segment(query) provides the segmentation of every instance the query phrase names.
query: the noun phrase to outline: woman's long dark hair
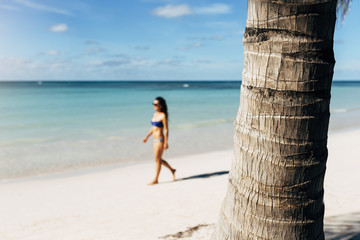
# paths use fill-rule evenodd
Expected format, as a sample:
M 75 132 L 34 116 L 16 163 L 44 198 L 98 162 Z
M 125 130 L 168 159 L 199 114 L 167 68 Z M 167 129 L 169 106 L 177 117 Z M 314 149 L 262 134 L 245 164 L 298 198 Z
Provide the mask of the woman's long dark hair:
M 165 113 L 167 120 L 169 117 L 167 106 L 165 99 L 159 96 L 160 97 L 155 98 L 155 100 L 158 100 L 160 107 L 161 105 L 160 111 L 164 113 Z

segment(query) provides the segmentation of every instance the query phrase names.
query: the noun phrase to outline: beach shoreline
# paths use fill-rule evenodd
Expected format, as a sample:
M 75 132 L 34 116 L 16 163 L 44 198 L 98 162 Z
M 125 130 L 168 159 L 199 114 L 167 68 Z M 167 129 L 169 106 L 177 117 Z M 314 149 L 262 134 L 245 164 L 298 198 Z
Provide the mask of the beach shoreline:
M 177 181 L 171 182 L 171 173 L 163 167 L 159 180 L 160 184 L 153 186 L 146 185 L 152 178 L 155 170 L 155 166 L 152 159 L 145 163 L 120 167 L 114 165 L 80 170 L 30 178 L 14 180 L 0 183 L 0 190 L 2 194 L 0 201 L 0 222 L 5 223 L 0 226 L 0 238 L 5 240 L 80 239 L 112 239 L 139 240 L 160 239 L 175 239 L 173 235 L 192 227 L 203 226 L 192 232 L 187 239 L 207 239 L 211 231 L 211 226 L 216 223 L 221 203 L 227 190 L 227 179 L 232 157 L 232 149 L 185 156 L 169 159 L 170 163 L 177 169 Z M 355 214 L 360 212 L 360 190 L 354 187 L 360 178 L 356 171 L 359 167 L 357 147 L 360 129 L 355 130 L 339 131 L 330 133 L 328 143 L 329 155 L 325 180 L 325 218 Z
M 0 179 L 0 184 L 5 183 L 20 182 L 37 179 L 47 179 L 55 177 L 78 175 L 86 174 L 131 166 L 134 166 L 153 163 L 152 150 L 152 143 L 142 144 L 140 135 L 138 138 L 138 147 L 146 149 L 147 157 L 143 156 L 142 158 L 132 161 L 111 161 L 108 163 L 94 163 L 87 166 L 81 165 L 71 168 L 66 168 L 63 170 L 56 170 L 48 172 L 43 172 L 36 174 L 31 174 L 20 177 L 13 177 Z M 177 139 L 185 138 L 191 132 L 178 132 L 171 138 L 176 138 L 175 141 L 170 141 L 170 150 L 164 151 L 164 158 L 169 159 L 186 158 L 194 155 L 205 154 L 211 154 L 211 152 L 226 151 L 232 151 L 233 147 L 232 140 L 232 136 L 225 141 L 221 142 L 220 146 L 211 147 L 215 145 L 215 141 L 210 142 L 207 146 L 200 146 L 200 148 L 196 148 L 197 144 L 201 144 L 201 140 L 207 139 L 205 138 L 210 136 L 206 135 L 192 144 L 195 146 L 191 149 L 186 151 L 181 151 L 180 147 L 181 143 Z M 333 128 L 330 123 L 329 135 L 337 134 L 341 134 L 358 130 L 360 127 L 353 125 L 341 128 Z M 215 129 L 224 131 L 225 130 L 228 136 L 232 131 L 232 124 L 221 124 Z M 204 134 L 212 127 L 205 127 L 197 133 Z

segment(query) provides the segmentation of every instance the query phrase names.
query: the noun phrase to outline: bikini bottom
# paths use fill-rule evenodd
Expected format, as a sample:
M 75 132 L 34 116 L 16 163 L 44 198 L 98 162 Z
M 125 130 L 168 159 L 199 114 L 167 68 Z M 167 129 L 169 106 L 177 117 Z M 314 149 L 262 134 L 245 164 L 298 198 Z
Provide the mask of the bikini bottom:
M 161 137 L 157 139 L 153 139 L 153 142 L 163 142 L 163 138 Z

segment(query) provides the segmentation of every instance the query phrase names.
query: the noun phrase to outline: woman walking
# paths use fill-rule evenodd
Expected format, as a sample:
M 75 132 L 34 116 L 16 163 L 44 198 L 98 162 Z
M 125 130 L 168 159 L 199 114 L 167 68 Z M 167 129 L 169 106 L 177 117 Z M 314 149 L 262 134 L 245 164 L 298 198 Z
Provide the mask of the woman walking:
M 173 176 L 173 180 L 175 180 L 175 169 L 170 166 L 162 157 L 163 151 L 168 148 L 168 114 L 167 107 L 165 99 L 161 97 L 157 97 L 153 102 L 153 106 L 155 111 L 151 122 L 152 126 L 148 134 L 143 140 L 144 143 L 146 143 L 149 137 L 153 134 L 153 144 L 156 166 L 156 174 L 154 180 L 147 185 L 153 185 L 158 183 L 158 179 L 161 168 L 161 164 L 168 168 L 171 172 Z

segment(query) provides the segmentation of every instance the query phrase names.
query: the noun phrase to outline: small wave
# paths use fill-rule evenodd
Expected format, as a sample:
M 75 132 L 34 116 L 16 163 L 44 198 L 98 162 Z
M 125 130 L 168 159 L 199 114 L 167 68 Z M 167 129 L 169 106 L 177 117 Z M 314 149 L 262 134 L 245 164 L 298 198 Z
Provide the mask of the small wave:
M 234 122 L 233 121 L 233 119 L 214 119 L 212 120 L 206 121 L 196 122 L 192 124 L 183 124 L 175 126 L 174 127 L 174 128 L 179 129 L 189 129 L 203 127 L 211 126 L 219 124 L 230 123 Z
M 332 113 L 344 113 L 356 111 L 360 111 L 360 108 L 340 108 L 336 109 L 332 109 L 331 112 Z
M 108 140 L 112 140 L 117 141 L 125 139 L 119 136 L 111 136 L 106 139 Z
M 43 138 L 22 138 L 24 139 L 20 139 L 4 141 L 0 142 L 0 146 L 2 147 L 15 146 L 15 147 L 21 145 L 27 145 L 40 143 L 44 143 L 49 141 L 51 139 Z
M 184 89 L 185 88 L 187 88 L 191 85 L 187 84 L 183 84 Z
M 333 113 L 343 113 L 348 112 L 348 109 L 344 108 L 340 109 L 336 109 L 330 111 Z

